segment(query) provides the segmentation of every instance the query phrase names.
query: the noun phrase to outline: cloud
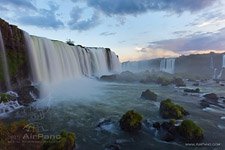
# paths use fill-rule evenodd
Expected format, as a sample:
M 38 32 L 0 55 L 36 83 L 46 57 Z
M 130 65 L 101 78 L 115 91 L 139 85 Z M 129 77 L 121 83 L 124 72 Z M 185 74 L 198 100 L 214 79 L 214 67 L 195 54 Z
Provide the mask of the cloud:
M 183 51 L 202 50 L 225 50 L 225 28 L 223 28 L 214 33 L 198 33 L 194 34 L 181 38 L 171 39 L 159 41 L 151 42 L 148 48 L 157 49 L 165 49 L 174 51 L 178 51 L 182 52 Z
M 196 26 L 202 28 L 200 27 L 204 27 L 212 25 L 216 26 L 219 25 L 223 25 L 225 21 L 225 14 L 223 10 L 225 8 L 220 8 L 216 9 L 213 9 L 202 14 L 197 16 L 195 20 L 189 24 L 185 26 Z
M 17 20 L 18 22 L 23 24 L 26 25 L 31 25 L 43 28 L 50 28 L 57 29 L 64 26 L 63 22 L 60 20 L 56 18 L 56 11 L 60 8 L 58 7 L 60 6 L 55 3 L 51 2 L 51 4 L 49 1 L 49 5 L 50 9 L 38 9 L 34 14 L 30 14 L 22 16 L 19 16 Z
M 176 36 L 183 36 L 188 34 L 189 33 L 191 32 L 188 30 L 184 30 L 182 31 L 176 31 L 171 34 L 174 34 Z
M 116 32 L 103 32 L 99 34 L 102 36 L 111 36 L 116 34 Z
M 0 11 L 3 11 L 1 12 L 5 11 L 9 11 L 6 7 L 0 6 Z
M 82 9 L 78 7 L 74 7 L 71 12 L 70 15 L 71 19 L 68 23 L 68 25 L 70 28 L 70 29 L 74 30 L 83 31 L 88 30 L 96 26 L 100 23 L 100 17 L 98 12 L 94 11 L 91 17 L 87 19 L 82 20 L 83 14 L 83 9 Z
M 100 11 L 109 16 L 116 15 L 136 15 L 147 12 L 148 11 L 165 11 L 179 14 L 185 11 L 194 12 L 196 12 L 205 8 L 213 5 L 214 3 L 220 1 L 218 0 L 71 0 L 75 3 L 79 1 L 85 1 L 89 7 L 92 7 Z
M 3 5 L 7 5 L 16 7 L 17 9 L 19 8 L 22 9 L 20 8 L 25 9 L 29 9 L 36 10 L 37 8 L 33 5 L 32 0 L 0 0 L 0 4 Z

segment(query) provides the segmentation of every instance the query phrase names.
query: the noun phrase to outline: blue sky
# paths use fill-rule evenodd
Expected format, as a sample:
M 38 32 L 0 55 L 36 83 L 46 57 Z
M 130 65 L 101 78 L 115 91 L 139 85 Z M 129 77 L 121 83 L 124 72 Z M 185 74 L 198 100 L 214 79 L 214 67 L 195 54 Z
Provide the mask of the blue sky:
M 64 41 L 68 39 L 74 40 L 75 44 L 80 44 L 86 46 L 109 47 L 120 56 L 121 61 L 147 59 L 159 57 L 172 57 L 184 54 L 197 53 L 202 53 L 212 51 L 224 52 L 225 48 L 225 4 L 224 0 L 53 0 L 0 0 L 0 17 L 11 23 L 17 25 L 22 29 L 33 35 Z

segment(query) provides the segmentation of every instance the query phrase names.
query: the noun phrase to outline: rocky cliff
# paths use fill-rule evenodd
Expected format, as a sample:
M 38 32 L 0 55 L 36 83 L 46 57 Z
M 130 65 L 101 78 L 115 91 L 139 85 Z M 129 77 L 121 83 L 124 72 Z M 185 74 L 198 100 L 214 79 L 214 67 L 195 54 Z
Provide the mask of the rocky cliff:
M 223 57 L 224 53 L 210 53 L 206 54 L 193 54 L 186 56 L 181 56 L 177 58 L 175 58 L 174 70 L 174 74 L 180 77 L 186 78 L 197 79 L 212 79 L 214 75 L 215 76 L 220 78 L 221 79 L 225 79 L 225 69 L 222 68 Z M 122 63 L 123 70 L 126 71 L 143 71 L 147 70 L 154 71 L 152 70 L 159 71 L 160 69 L 160 61 L 164 59 L 157 59 L 141 61 L 131 62 L 126 62 Z
M 29 69 L 28 71 L 29 66 L 28 57 L 27 57 L 25 40 L 24 39 L 23 31 L 16 26 L 10 24 L 0 18 L 0 30 L 2 34 L 3 41 L 6 52 L 7 61 L 8 65 L 9 73 L 10 81 L 11 79 L 12 88 L 16 88 L 21 86 L 25 80 L 26 79 L 27 79 L 29 75 L 28 76 Z M 2 91 L 6 91 L 6 87 L 4 79 L 4 73 L 2 64 L 3 64 L 1 59 L 0 62 L 0 86 Z

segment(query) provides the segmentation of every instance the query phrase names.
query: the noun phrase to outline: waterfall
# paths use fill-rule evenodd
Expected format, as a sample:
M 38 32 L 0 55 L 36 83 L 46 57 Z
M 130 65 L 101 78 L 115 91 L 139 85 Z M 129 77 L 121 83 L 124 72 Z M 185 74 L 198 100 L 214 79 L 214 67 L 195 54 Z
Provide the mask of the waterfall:
M 223 55 L 222 62 L 222 68 L 225 68 L 225 55 Z
M 35 82 L 46 83 L 56 83 L 68 79 L 72 79 L 87 76 L 87 77 L 96 76 L 98 77 L 104 74 L 110 74 L 120 72 L 121 68 L 119 60 L 115 53 L 104 48 L 96 48 L 77 46 L 71 46 L 65 43 L 58 41 L 54 41 L 49 39 L 32 36 L 24 32 L 25 39 L 28 51 L 32 72 L 32 77 Z
M 211 55 L 210 65 L 210 69 L 213 69 L 214 71 L 214 60 L 212 56 Z
M 173 58 L 163 58 L 160 62 L 160 71 L 166 72 L 172 74 L 174 73 L 175 67 L 175 59 Z
M 0 56 L 2 57 L 0 57 L 2 61 L 2 65 L 4 78 L 7 90 L 11 90 L 11 84 L 9 74 L 8 63 L 7 59 L 6 54 L 4 43 L 1 31 L 0 29 Z
M 152 70 L 151 63 L 150 61 L 135 61 L 133 62 L 124 62 L 122 65 L 122 69 L 125 71 L 137 72 L 149 70 L 150 71 Z
M 225 55 L 223 55 L 222 60 L 222 67 L 220 72 L 218 76 L 218 79 L 221 79 L 223 72 L 225 68 Z

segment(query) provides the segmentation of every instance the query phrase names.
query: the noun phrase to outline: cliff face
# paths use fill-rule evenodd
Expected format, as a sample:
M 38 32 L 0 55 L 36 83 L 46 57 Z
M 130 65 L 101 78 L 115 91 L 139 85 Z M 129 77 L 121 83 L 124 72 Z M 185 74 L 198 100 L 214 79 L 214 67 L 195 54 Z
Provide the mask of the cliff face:
M 28 59 L 26 51 L 26 46 L 24 38 L 23 31 L 15 26 L 8 23 L 0 18 L 0 28 L 6 52 L 7 61 L 9 70 L 9 76 L 11 81 L 12 87 L 13 88 L 20 86 L 24 80 L 28 78 L 28 70 L 29 66 Z M 4 79 L 4 75 L 3 71 L 2 60 L 0 60 L 0 86 L 2 91 L 6 90 L 6 87 Z
M 217 76 L 222 69 L 222 60 L 223 54 L 210 53 L 208 54 L 199 54 L 186 56 L 182 56 L 177 58 L 175 64 L 175 73 L 185 76 L 185 77 L 190 76 L 196 78 L 201 78 L 199 79 L 206 78 L 211 79 L 213 76 L 215 67 L 218 71 L 217 72 Z
M 215 76 L 219 77 L 221 79 L 225 80 L 225 69 L 222 69 L 223 55 L 225 54 L 212 53 L 208 53 L 210 54 L 194 54 L 186 56 L 181 56 L 175 59 L 174 72 L 174 74 L 180 77 L 186 78 L 197 79 L 212 79 L 215 72 Z M 162 59 L 153 59 L 155 60 L 151 60 L 132 62 L 125 62 L 122 64 L 123 68 L 124 71 L 128 70 L 131 71 L 138 70 L 136 71 L 153 70 L 159 71 L 160 69 L 160 61 L 162 61 Z

